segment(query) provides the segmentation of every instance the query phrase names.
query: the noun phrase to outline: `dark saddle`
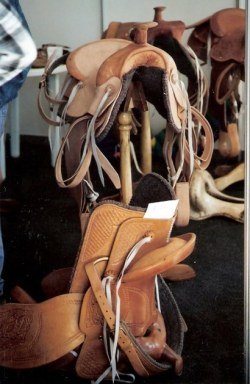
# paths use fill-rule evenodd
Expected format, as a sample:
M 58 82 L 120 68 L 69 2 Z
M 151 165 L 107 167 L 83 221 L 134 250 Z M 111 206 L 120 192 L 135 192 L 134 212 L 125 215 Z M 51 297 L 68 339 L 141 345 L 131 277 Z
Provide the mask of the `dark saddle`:
M 219 134 L 219 148 L 221 155 L 225 157 L 234 157 L 238 155 L 240 151 L 240 146 L 238 134 L 238 115 L 241 103 L 238 89 L 240 80 L 244 80 L 245 40 L 245 10 L 237 8 L 228 8 L 217 12 L 211 16 L 199 22 L 189 26 L 187 28 L 194 28 L 187 42 L 192 48 L 200 59 L 205 63 L 211 62 L 211 73 L 208 112 L 208 116 L 213 126 L 215 133 L 215 140 L 218 136 L 216 129 Z
M 172 368 L 179 376 L 183 367 L 182 354 L 184 335 L 187 328 L 173 296 L 160 274 L 172 269 L 192 253 L 195 245 L 195 234 L 189 233 L 171 238 L 171 231 L 176 215 L 175 209 L 168 217 L 156 217 L 143 208 L 135 205 L 140 201 L 143 206 L 155 201 L 155 193 L 145 194 L 147 184 L 153 184 L 160 200 L 171 201 L 175 196 L 173 189 L 160 175 L 146 175 L 129 205 L 110 201 L 106 201 L 96 206 L 92 212 L 70 277 L 66 278 L 66 285 L 61 284 L 64 271 L 54 272 L 43 281 L 47 297 L 44 301 L 37 303 L 27 294 L 19 289 L 19 302 L 5 304 L 0 307 L 0 366 L 17 369 L 40 367 L 49 364 L 50 367 L 68 369 L 73 366 L 80 377 L 100 382 L 106 378 L 115 380 L 119 377 L 133 383 L 134 374 L 145 377 L 166 372 Z

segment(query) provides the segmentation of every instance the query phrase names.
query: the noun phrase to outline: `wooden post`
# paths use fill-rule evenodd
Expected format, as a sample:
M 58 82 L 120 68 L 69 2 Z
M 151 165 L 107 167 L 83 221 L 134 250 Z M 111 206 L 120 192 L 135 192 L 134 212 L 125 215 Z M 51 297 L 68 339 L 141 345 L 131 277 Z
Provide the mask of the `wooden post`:
M 154 7 L 155 12 L 154 19 L 153 21 L 158 22 L 162 21 L 163 19 L 162 13 L 163 13 L 166 8 L 167 7 L 161 6 L 157 6 L 159 7 Z
M 152 153 L 151 136 L 150 119 L 150 115 L 148 110 L 146 110 L 142 112 L 142 116 L 141 137 L 141 167 L 142 171 L 144 174 L 152 172 Z
M 120 166 L 121 188 L 121 201 L 126 204 L 130 202 L 132 195 L 132 177 L 131 166 L 130 143 L 130 132 L 132 128 L 132 120 L 130 112 L 121 112 L 118 117 L 119 126 L 120 146 Z

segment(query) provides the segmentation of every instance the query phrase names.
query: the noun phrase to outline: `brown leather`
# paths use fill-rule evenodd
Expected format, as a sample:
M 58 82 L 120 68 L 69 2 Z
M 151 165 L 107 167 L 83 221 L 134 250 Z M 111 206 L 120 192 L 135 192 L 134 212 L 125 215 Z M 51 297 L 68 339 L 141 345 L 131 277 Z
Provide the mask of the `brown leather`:
M 45 293 L 46 298 L 50 298 L 67 293 L 71 276 L 73 272 L 72 266 L 67 268 L 63 268 L 55 270 L 45 276 L 41 283 L 42 288 L 44 295 Z M 161 273 L 161 276 L 165 279 L 171 281 L 178 281 L 187 280 L 195 277 L 196 273 L 193 268 L 188 265 L 184 264 L 179 264 Z M 18 301 L 24 303 L 23 299 Z
M 68 292 L 69 288 L 70 280 L 73 270 L 72 266 L 67 268 L 63 268 L 55 270 L 51 272 L 43 278 L 41 282 L 41 286 L 46 298 L 50 298 L 61 295 Z
M 11 298 L 13 302 L 25 304 L 34 304 L 36 301 L 25 291 L 19 286 L 15 286 L 11 289 L 10 294 Z
M 240 80 L 244 81 L 245 40 L 245 10 L 238 8 L 227 8 L 219 11 L 207 18 L 186 28 L 194 28 L 187 42 L 192 48 L 200 59 L 207 63 L 208 59 L 207 54 L 209 55 L 211 63 L 210 89 L 208 107 L 208 113 L 215 122 L 215 126 L 222 137 L 229 133 L 228 128 L 233 124 L 237 124 L 237 115 L 240 108 L 241 101 L 239 100 L 238 87 Z M 237 135 L 233 137 L 236 141 L 235 148 L 233 143 L 224 148 L 225 142 L 219 144 L 221 149 L 220 152 L 223 157 L 234 157 L 238 155 L 240 151 L 239 145 L 238 128 L 236 131 Z M 218 135 L 215 130 L 215 139 L 218 140 Z M 210 51 L 208 52 L 208 46 L 210 46 Z
M 245 53 L 245 11 L 240 8 L 231 8 L 223 10 L 217 12 L 211 17 L 210 24 L 211 31 L 220 38 L 215 40 L 213 45 L 211 49 L 211 58 L 217 61 L 223 61 L 233 60 L 240 63 L 244 63 Z

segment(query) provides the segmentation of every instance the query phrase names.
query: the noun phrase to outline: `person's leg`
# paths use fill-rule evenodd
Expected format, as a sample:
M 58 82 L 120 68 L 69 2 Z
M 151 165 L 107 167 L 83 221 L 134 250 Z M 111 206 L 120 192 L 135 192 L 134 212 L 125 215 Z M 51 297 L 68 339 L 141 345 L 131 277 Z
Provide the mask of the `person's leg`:
M 1 216 L 0 219 L 0 297 L 3 295 L 4 281 L 2 277 L 2 273 L 4 261 L 4 251 L 2 238 L 1 223 Z M 1 108 L 0 109 L 0 137 L 1 137 L 4 131 L 4 129 L 7 113 L 8 106 L 6 105 L 5 105 Z M 1 176 L 0 174 L 0 190 L 1 188 Z

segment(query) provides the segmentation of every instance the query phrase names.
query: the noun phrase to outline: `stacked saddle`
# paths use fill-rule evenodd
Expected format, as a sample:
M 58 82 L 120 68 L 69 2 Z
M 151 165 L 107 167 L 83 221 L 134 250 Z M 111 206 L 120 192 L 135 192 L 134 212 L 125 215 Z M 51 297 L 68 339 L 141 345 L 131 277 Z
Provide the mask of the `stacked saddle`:
M 195 234 L 189 233 L 175 237 L 170 237 L 176 214 L 174 209 L 167 219 L 150 215 L 148 210 L 132 205 L 139 201 L 147 206 L 154 193 L 145 198 L 145 188 L 149 182 L 158 190 L 160 199 L 165 198 L 167 202 L 173 202 L 174 192 L 171 187 L 161 176 L 151 174 L 146 176 L 129 206 L 112 201 L 107 201 L 96 206 L 92 212 L 70 277 L 66 284 L 60 283 L 61 270 L 52 273 L 53 279 L 47 277 L 43 283 L 48 298 L 40 303 L 36 303 L 25 296 L 21 303 L 11 303 L 0 306 L 1 344 L 0 364 L 5 367 L 20 369 L 37 367 L 49 364 L 66 369 L 74 366 L 79 377 L 91 379 L 98 383 L 107 378 L 114 380 L 124 378 L 132 383 L 136 374 L 145 377 L 163 373 L 172 368 L 177 375 L 181 374 L 183 366 L 181 354 L 186 326 L 173 296 L 160 274 L 169 271 L 191 254 L 195 245 Z M 140 194 L 144 189 L 144 197 Z

